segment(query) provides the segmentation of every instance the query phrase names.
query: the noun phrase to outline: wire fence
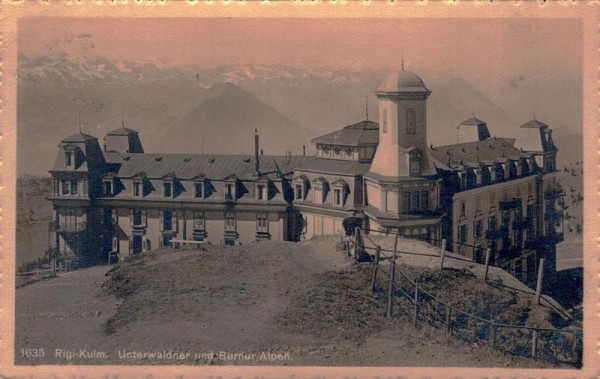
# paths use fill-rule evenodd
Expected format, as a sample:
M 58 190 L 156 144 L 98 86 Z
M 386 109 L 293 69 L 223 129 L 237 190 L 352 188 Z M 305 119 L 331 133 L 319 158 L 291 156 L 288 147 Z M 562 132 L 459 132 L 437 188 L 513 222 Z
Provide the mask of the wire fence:
M 366 246 L 361 236 L 355 237 L 355 248 L 360 246 L 366 251 L 373 252 L 372 259 L 373 273 L 371 287 L 373 291 L 382 290 L 388 294 L 388 317 L 397 317 L 404 313 L 416 324 L 423 322 L 440 329 L 445 329 L 447 334 L 468 342 L 484 343 L 493 348 L 511 354 L 580 367 L 582 362 L 583 340 L 582 330 L 578 328 L 568 329 L 551 329 L 501 323 L 486 319 L 447 303 L 420 287 L 418 282 L 399 269 L 394 259 L 403 254 L 416 254 L 398 250 L 396 241 L 394 250 L 383 249 L 366 234 L 364 239 L 374 246 Z M 387 290 L 378 287 L 378 283 L 385 283 L 385 277 L 388 282 Z M 440 257 L 440 255 L 426 254 L 417 254 L 422 256 Z M 386 260 L 390 265 L 379 265 Z M 448 257 L 452 259 L 460 259 L 455 257 Z

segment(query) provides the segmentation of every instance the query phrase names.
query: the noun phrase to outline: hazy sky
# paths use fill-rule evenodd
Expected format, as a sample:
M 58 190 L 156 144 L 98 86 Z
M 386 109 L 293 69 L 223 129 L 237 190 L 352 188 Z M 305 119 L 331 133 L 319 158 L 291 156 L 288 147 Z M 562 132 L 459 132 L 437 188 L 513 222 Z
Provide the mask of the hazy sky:
M 48 18 L 31 18 L 20 21 L 19 50 L 29 55 L 43 55 L 66 51 L 76 54 L 98 55 L 113 59 L 142 61 L 159 59 L 174 63 L 193 64 L 204 66 L 238 63 L 277 63 L 295 66 L 333 66 L 344 68 L 394 69 L 399 67 L 403 50 L 407 69 L 427 72 L 429 76 L 455 75 L 477 80 L 519 75 L 544 79 L 559 76 L 580 76 L 582 67 L 582 29 L 579 20 L 569 19 L 344 19 L 202 19 Z

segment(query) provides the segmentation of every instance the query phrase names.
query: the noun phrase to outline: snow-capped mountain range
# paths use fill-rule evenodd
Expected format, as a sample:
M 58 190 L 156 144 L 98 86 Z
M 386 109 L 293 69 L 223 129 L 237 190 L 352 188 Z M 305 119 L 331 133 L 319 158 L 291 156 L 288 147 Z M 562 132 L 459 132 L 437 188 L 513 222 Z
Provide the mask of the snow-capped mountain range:
M 138 130 L 147 151 L 199 153 L 202 149 L 207 153 L 250 153 L 252 149 L 252 132 L 258 128 L 265 154 L 301 153 L 303 144 L 309 146 L 312 138 L 364 119 L 366 115 L 365 101 L 368 101 L 368 118 L 378 121 L 377 101 L 373 93 L 387 73 L 376 71 L 347 71 L 329 67 L 301 68 L 278 65 L 224 65 L 212 68 L 173 65 L 166 62 L 151 62 L 113 61 L 100 57 L 87 58 L 64 54 L 48 57 L 29 57 L 20 53 L 18 71 L 18 104 L 19 172 L 42 173 L 48 169 L 46 162 L 54 162 L 56 144 L 62 138 L 77 131 L 78 114 L 80 113 L 84 131 L 100 138 L 108 131 L 120 127 L 124 119 L 125 126 Z M 474 114 L 487 121 L 492 133 L 500 136 L 513 134 L 519 123 L 510 118 L 505 110 L 470 83 L 460 78 L 431 78 L 421 75 L 432 94 L 428 102 L 428 137 L 433 146 L 452 143 L 457 125 Z

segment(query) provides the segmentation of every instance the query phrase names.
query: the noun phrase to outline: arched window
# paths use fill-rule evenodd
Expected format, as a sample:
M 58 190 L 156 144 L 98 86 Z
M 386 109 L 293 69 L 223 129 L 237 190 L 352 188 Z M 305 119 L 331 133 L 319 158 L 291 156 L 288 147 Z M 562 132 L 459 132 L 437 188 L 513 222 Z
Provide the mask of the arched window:
M 387 112 L 384 108 L 383 113 L 383 124 L 382 128 L 383 133 L 387 133 Z
M 409 134 L 415 134 L 416 132 L 416 115 L 414 109 L 411 108 L 407 110 L 406 115 L 406 133 Z

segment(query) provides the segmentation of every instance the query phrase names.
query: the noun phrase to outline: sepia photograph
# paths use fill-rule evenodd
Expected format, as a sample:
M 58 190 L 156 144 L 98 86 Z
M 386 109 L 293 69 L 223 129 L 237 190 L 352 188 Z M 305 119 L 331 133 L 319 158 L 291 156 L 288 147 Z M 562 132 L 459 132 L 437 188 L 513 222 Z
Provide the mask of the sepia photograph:
M 18 366 L 195 366 L 444 367 L 567 370 L 584 368 L 584 314 L 598 310 L 582 306 L 589 272 L 583 257 L 594 253 L 596 246 L 584 247 L 584 209 L 591 207 L 584 189 L 584 107 L 584 22 L 579 18 L 291 17 L 76 17 L 56 15 L 21 17 L 16 25 L 16 142 L 13 365 Z

